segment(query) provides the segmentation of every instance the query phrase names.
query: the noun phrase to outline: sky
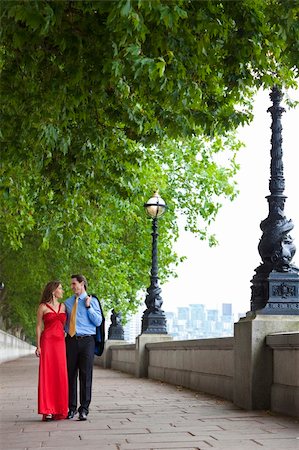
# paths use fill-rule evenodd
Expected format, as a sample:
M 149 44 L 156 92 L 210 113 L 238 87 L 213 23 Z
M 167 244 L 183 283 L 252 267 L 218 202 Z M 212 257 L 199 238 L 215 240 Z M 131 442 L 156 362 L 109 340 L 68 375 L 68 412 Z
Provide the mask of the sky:
M 193 303 L 200 303 L 205 305 L 207 309 L 221 309 L 221 303 L 232 303 L 233 311 L 236 318 L 238 313 L 245 313 L 250 310 L 251 286 L 250 281 L 261 261 L 257 247 L 262 234 L 259 224 L 269 215 L 268 203 L 265 197 L 269 194 L 271 134 L 271 114 L 266 111 L 272 104 L 269 95 L 270 91 L 260 91 L 256 97 L 253 123 L 239 130 L 239 137 L 246 144 L 239 152 L 237 162 L 241 165 L 236 179 L 238 183 L 239 195 L 233 202 L 225 201 L 211 229 L 216 235 L 219 243 L 218 247 L 210 248 L 207 243 L 182 230 L 175 251 L 188 257 L 177 269 L 178 276 L 161 286 L 164 311 L 176 311 L 178 306 L 187 306 Z M 282 143 L 286 201 L 284 211 L 287 219 L 292 219 L 294 227 L 290 233 L 297 248 L 297 251 L 292 261 L 299 267 L 299 130 L 299 107 L 290 111 L 282 99 L 281 105 L 287 110 L 282 116 Z M 299 100 L 299 91 L 291 91 L 290 98 Z

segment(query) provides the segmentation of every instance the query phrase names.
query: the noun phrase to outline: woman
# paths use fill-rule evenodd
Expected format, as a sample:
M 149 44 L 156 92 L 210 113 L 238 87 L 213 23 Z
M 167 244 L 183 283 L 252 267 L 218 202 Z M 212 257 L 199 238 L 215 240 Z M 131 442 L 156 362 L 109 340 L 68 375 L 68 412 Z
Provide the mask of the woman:
M 58 281 L 51 281 L 44 288 L 37 313 L 36 339 L 37 343 L 36 356 L 40 358 L 39 365 L 38 404 L 38 413 L 43 415 L 44 421 L 64 419 L 67 417 L 68 409 L 68 385 L 66 357 L 64 326 L 66 321 L 66 316 L 65 305 L 58 302 L 63 296 L 62 284 Z

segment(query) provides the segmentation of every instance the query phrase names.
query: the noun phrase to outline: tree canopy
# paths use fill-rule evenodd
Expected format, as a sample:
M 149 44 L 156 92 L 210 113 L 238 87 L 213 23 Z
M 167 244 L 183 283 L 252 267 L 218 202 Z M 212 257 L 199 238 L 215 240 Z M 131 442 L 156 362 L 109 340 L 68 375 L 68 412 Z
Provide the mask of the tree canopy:
M 290 0 L 193 1 L 189 0 L 49 1 L 5 1 L 1 2 L 1 132 L 0 193 L 1 271 L 6 290 L 3 309 L 29 332 L 32 328 L 32 311 L 42 285 L 50 278 L 60 277 L 66 283 L 71 272 L 83 271 L 91 280 L 93 289 L 105 302 L 107 308 L 114 307 L 125 311 L 136 306 L 136 293 L 147 285 L 150 262 L 150 221 L 146 227 L 143 204 L 157 188 L 169 206 L 169 211 L 160 221 L 161 230 L 159 243 L 161 279 L 167 279 L 178 259 L 171 246 L 178 234 L 177 216 L 184 213 L 188 228 L 203 238 L 209 237 L 207 227 L 215 218 L 223 197 L 234 198 L 236 189 L 233 177 L 238 167 L 234 158 L 240 145 L 235 136 L 237 126 L 251 122 L 253 96 L 260 87 L 270 88 L 275 84 L 283 88 L 294 86 L 298 73 L 299 11 L 298 2 Z M 220 162 L 223 151 L 227 154 L 226 164 Z

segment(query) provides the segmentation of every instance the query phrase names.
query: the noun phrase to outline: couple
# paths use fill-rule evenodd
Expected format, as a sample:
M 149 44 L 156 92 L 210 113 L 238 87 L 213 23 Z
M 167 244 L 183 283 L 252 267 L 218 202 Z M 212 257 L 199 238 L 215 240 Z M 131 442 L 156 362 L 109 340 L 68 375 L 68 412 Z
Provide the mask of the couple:
M 79 420 L 87 420 L 91 398 L 93 365 L 95 342 L 96 327 L 102 323 L 102 316 L 99 304 L 97 299 L 87 295 L 87 279 L 82 275 L 71 275 L 71 285 L 74 295 L 61 304 L 58 300 L 63 297 L 63 290 L 60 281 L 51 281 L 44 288 L 37 314 L 36 338 L 37 342 L 36 356 L 40 357 L 38 392 L 38 413 L 43 415 L 43 420 L 72 419 L 79 411 Z M 77 382 L 79 372 L 80 396 L 80 406 L 77 411 Z

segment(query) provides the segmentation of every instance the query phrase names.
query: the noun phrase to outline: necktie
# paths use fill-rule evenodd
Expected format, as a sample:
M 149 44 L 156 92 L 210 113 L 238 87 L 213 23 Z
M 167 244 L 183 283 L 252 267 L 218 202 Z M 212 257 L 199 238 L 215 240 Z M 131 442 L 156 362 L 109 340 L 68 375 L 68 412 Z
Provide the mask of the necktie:
M 71 313 L 69 327 L 69 334 L 72 338 L 76 333 L 76 317 L 78 302 L 78 297 L 79 299 L 78 295 L 75 299 L 75 300 Z

